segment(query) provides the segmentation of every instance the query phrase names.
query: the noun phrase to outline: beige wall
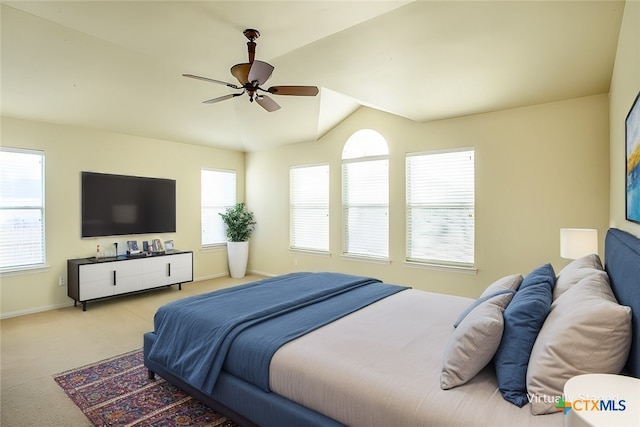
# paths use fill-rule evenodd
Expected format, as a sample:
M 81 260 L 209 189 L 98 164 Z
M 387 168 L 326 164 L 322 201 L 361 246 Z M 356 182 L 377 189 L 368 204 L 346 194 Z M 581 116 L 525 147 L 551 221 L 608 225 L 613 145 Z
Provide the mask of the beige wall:
M 559 258 L 559 228 L 564 227 L 591 227 L 599 229 L 601 244 L 609 221 L 609 154 L 608 99 L 606 94 L 566 101 L 428 123 L 419 123 L 363 107 L 317 142 L 304 143 L 246 155 L 247 205 L 255 212 L 258 226 L 251 243 L 250 270 L 271 274 L 280 274 L 294 270 L 320 271 L 327 270 L 374 276 L 389 282 L 409 285 L 418 288 L 475 297 L 496 278 L 512 273 L 527 273 L 542 263 L 551 262 L 558 270 L 568 262 Z M 404 165 L 406 153 L 466 146 L 475 146 L 476 170 L 476 255 L 477 275 L 405 267 L 405 209 Z M 342 259 L 341 174 L 341 153 L 344 143 L 352 133 L 361 128 L 374 128 L 387 139 L 390 147 L 390 265 L 385 265 Z M 289 251 L 288 173 L 291 165 L 328 163 L 330 167 L 330 257 Z
M 295 270 L 331 270 L 376 276 L 387 281 L 449 293 L 475 296 L 491 281 L 504 274 L 526 272 L 543 262 L 552 262 L 557 269 L 567 263 L 559 257 L 559 227 L 598 227 L 602 254 L 604 232 L 609 224 L 640 235 L 640 225 L 624 220 L 624 119 L 640 87 L 640 2 L 628 1 L 625 6 L 610 94 L 543 105 L 422 124 L 363 108 L 318 141 L 246 155 L 247 202 L 260 222 L 251 244 L 250 270 L 276 275 Z M 4 317 L 70 304 L 65 287 L 58 286 L 58 277 L 66 277 L 66 259 L 93 255 L 96 244 L 107 245 L 118 239 L 80 239 L 79 173 L 84 170 L 176 178 L 178 187 L 178 232 L 161 238 L 173 238 L 179 248 L 194 249 L 195 278 L 207 278 L 227 273 L 225 251 L 200 252 L 199 232 L 199 169 L 206 167 L 238 170 L 238 200 L 244 200 L 244 153 L 20 120 L 2 118 L 2 145 L 45 150 L 47 166 L 47 270 L 32 273 L 1 277 L 0 315 Z M 404 267 L 404 154 L 408 152 L 465 146 L 475 146 L 477 187 L 476 250 L 477 276 Z M 386 137 L 391 147 L 391 265 L 382 265 L 341 259 L 340 153 L 348 135 L 363 127 L 376 129 Z M 331 168 L 331 256 L 323 257 L 293 252 L 288 250 L 288 166 L 328 162 Z
M 169 178 L 176 180 L 177 194 L 177 233 L 132 236 L 139 241 L 155 238 L 174 239 L 177 248 L 194 250 L 194 278 L 217 277 L 228 273 L 225 248 L 204 252 L 200 250 L 200 168 L 221 168 L 237 171 L 238 200 L 244 199 L 244 153 L 221 149 L 210 148 L 105 132 L 6 118 L 2 120 L 2 145 L 41 150 L 45 151 L 46 173 L 46 252 L 48 268 L 27 274 L 5 275 L 1 277 L 1 312 L 3 317 L 67 305 L 72 302 L 67 296 L 66 286 L 58 286 L 60 276 L 66 278 L 66 259 L 95 255 L 97 243 L 111 250 L 113 242 L 125 243 L 133 237 L 120 236 L 110 238 L 80 239 L 80 171 L 87 171 Z
M 611 164 L 610 195 L 610 222 L 611 226 L 623 229 L 640 237 L 640 224 L 633 223 L 626 220 L 625 209 L 625 119 L 634 101 L 640 90 L 640 1 L 626 1 L 625 8 L 618 42 L 618 46 L 610 93 L 610 160 Z

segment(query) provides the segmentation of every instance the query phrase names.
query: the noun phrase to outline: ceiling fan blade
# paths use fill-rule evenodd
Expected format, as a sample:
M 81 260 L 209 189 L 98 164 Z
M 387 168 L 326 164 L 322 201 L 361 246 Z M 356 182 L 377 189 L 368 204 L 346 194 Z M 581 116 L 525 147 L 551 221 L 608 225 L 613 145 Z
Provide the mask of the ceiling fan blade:
M 236 97 L 241 95 L 245 92 L 240 92 L 242 93 L 230 94 L 219 97 L 203 101 L 203 103 L 208 104 L 216 103 L 222 101 Z
M 266 110 L 266 111 L 271 112 L 275 111 L 281 108 L 280 105 L 271 98 L 265 95 L 263 95 L 259 97 L 256 97 L 256 102 Z
M 236 89 L 240 89 L 242 88 L 238 86 L 233 84 L 222 81 L 190 74 L 182 74 L 182 76 L 199 80 L 220 84 Z
M 306 96 L 316 96 L 319 92 L 318 88 L 314 86 L 273 86 L 266 90 L 270 93 L 278 95 L 283 95 Z
M 272 73 L 274 69 L 274 67 L 267 63 L 261 61 L 255 60 L 251 66 L 248 76 L 249 83 L 250 82 L 258 81 L 258 87 L 268 80 Z

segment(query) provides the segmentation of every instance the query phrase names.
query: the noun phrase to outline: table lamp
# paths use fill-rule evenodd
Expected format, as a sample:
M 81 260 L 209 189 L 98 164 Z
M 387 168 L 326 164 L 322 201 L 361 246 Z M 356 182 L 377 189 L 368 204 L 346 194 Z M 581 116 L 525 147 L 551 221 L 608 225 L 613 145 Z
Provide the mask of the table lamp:
M 598 253 L 597 229 L 560 228 L 560 243 L 561 257 L 568 259 L 577 259 L 590 254 Z

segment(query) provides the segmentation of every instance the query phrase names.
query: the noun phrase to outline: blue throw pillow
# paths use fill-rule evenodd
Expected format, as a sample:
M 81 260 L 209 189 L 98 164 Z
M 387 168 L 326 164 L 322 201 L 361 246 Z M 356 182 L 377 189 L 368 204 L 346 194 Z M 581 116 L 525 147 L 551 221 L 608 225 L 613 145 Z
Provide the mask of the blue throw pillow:
M 494 360 L 498 385 L 503 398 L 519 407 L 523 406 L 528 403 L 526 385 L 526 374 L 531 351 L 538 334 L 549 312 L 552 300 L 552 291 L 555 284 L 555 274 L 553 268 L 550 264 L 546 264 L 531 272 L 523 281 L 519 289 L 504 312 L 504 331 L 500 345 L 495 355 Z
M 537 268 L 527 275 L 522 282 L 519 289 L 521 290 L 529 286 L 534 285 L 544 284 L 548 285 L 551 290 L 554 288 L 556 280 L 556 276 L 553 268 L 551 264 L 548 263 Z

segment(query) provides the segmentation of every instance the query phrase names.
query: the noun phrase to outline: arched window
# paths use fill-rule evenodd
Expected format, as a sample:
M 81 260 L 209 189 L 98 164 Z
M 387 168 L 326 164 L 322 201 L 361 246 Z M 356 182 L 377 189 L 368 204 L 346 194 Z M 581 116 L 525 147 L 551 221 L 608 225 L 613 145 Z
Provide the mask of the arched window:
M 343 192 L 344 254 L 363 257 L 381 258 L 386 259 L 389 255 L 389 179 L 388 144 L 382 135 L 372 129 L 364 129 L 356 132 L 346 141 L 342 154 Z
M 347 141 L 343 149 L 342 156 L 343 160 L 377 156 L 388 156 L 388 145 L 384 137 L 379 133 L 370 129 L 363 129 L 354 133 Z

